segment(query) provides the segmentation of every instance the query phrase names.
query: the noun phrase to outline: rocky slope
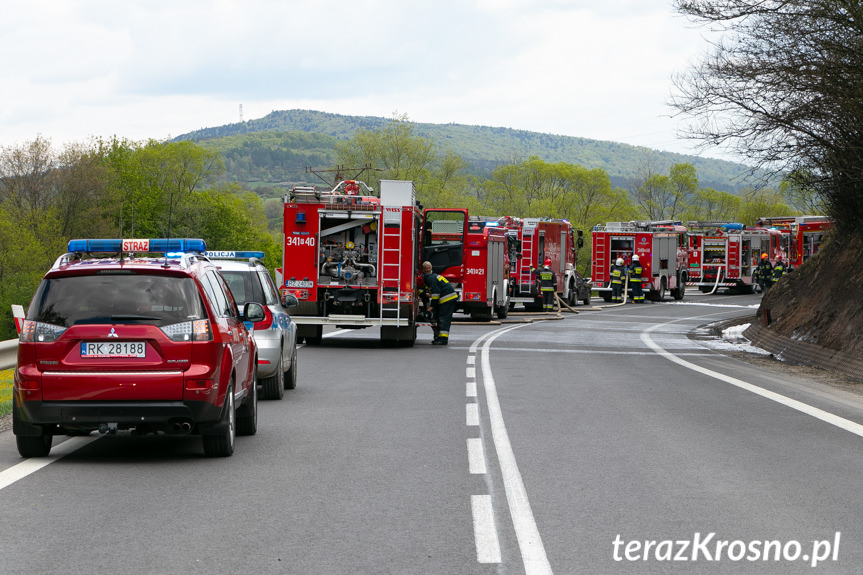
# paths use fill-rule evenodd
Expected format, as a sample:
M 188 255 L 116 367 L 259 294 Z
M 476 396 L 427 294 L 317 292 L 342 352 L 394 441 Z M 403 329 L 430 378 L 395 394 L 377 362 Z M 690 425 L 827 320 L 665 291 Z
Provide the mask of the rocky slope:
M 785 277 L 765 294 L 758 313 L 761 319 L 766 313 L 769 319 L 768 329 L 780 335 L 793 339 L 852 354 L 863 355 L 863 236 L 857 235 L 847 240 L 834 239 L 825 245 L 819 254 Z

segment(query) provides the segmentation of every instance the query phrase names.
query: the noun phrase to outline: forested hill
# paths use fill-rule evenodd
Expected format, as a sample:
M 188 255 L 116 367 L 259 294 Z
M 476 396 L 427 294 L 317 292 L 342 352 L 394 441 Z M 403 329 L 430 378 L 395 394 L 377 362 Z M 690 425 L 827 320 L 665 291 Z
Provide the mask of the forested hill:
M 566 162 L 590 168 L 602 168 L 608 173 L 614 185 L 624 186 L 626 178 L 636 177 L 648 157 L 652 156 L 660 162 L 659 169 L 666 171 L 671 164 L 688 162 L 695 166 L 701 187 L 710 187 L 721 191 L 736 192 L 746 186 L 746 167 L 733 162 L 660 151 L 613 142 L 494 127 L 453 124 L 414 123 L 414 134 L 430 139 L 439 151 L 451 151 L 470 163 L 469 172 L 486 177 L 494 167 L 502 163 L 525 160 L 534 155 L 547 162 Z M 392 119 L 382 117 L 350 116 L 307 110 L 272 111 L 263 118 L 199 130 L 179 136 L 174 140 L 192 140 L 221 152 L 225 160 L 229 178 L 239 181 L 254 182 L 314 182 L 314 178 L 305 174 L 305 166 L 330 168 L 336 163 L 334 145 L 336 141 L 349 139 L 358 129 L 373 130 L 383 129 Z

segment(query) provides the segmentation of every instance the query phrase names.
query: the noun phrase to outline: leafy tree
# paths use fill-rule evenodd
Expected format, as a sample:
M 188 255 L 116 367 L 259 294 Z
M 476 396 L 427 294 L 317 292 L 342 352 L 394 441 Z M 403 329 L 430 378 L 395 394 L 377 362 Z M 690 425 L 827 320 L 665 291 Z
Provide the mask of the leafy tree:
M 348 141 L 337 144 L 338 161 L 349 168 L 373 167 L 373 173 L 360 178 L 376 190 L 380 189 L 380 181 L 384 179 L 412 180 L 416 187 L 418 200 L 427 207 L 463 207 L 474 202 L 465 190 L 469 184 L 464 172 L 468 164 L 461 158 L 450 152 L 438 153 L 430 139 L 416 135 L 415 126 L 406 115 L 394 115 L 393 119 L 381 130 L 358 129 Z
M 741 198 L 733 194 L 709 188 L 701 188 L 695 192 L 689 207 L 685 213 L 685 221 L 700 221 L 729 222 L 736 221 L 742 206 Z
M 725 145 L 758 166 L 776 172 L 795 173 L 806 179 L 803 189 L 818 191 L 841 232 L 858 234 L 863 227 L 863 162 L 863 100 L 860 96 L 863 79 L 863 3 L 846 0 L 674 0 L 677 11 L 721 34 L 693 68 L 675 77 L 676 92 L 670 104 L 693 120 L 684 135 L 710 145 Z

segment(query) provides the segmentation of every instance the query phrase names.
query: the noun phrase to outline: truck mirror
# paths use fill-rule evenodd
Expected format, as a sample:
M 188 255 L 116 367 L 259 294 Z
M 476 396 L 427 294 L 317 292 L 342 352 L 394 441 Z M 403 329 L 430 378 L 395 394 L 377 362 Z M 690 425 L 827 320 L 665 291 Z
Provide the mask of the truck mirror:
M 578 239 L 577 237 L 577 242 L 576 244 L 578 248 L 582 248 L 584 244 L 584 241 L 580 233 Z

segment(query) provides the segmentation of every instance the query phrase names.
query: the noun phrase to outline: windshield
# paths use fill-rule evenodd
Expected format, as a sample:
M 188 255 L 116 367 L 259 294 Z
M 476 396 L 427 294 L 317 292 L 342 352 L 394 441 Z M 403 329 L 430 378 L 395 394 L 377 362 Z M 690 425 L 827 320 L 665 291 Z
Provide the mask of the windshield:
M 126 274 L 121 275 L 102 274 L 96 275 L 59 277 L 43 280 L 28 311 L 27 319 L 64 327 L 70 327 L 77 324 L 139 323 L 161 326 L 205 317 L 197 286 L 192 278 L 160 275 Z

